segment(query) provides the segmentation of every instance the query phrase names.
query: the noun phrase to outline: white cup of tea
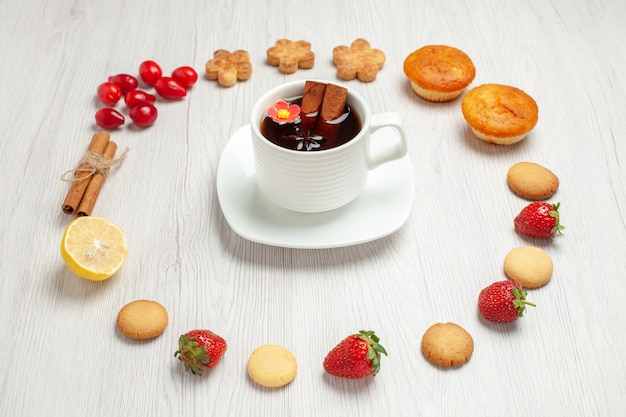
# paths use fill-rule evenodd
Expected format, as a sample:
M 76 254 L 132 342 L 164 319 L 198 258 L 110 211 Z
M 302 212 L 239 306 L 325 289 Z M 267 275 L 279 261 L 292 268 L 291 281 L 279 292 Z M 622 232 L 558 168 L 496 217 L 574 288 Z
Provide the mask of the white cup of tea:
M 364 98 L 352 89 L 333 82 L 325 81 L 315 81 L 328 85 L 332 84 L 347 89 L 347 107 L 357 118 L 360 123 L 360 128 L 354 137 L 343 144 L 323 150 L 304 150 L 305 146 L 300 145 L 301 150 L 291 149 L 277 144 L 264 136 L 262 126 L 270 108 L 280 101 L 291 103 L 302 97 L 306 80 L 300 80 L 287 83 L 274 88 L 263 95 L 253 106 L 250 118 L 256 179 L 259 190 L 270 201 L 281 207 L 297 212 L 314 213 L 327 211 L 339 208 L 349 203 L 359 195 L 365 186 L 369 172 L 382 164 L 405 157 L 407 150 L 407 142 L 401 118 L 397 113 L 389 112 L 373 114 Z M 393 128 L 382 135 L 381 128 Z M 302 144 L 302 138 L 294 138 L 288 137 Z

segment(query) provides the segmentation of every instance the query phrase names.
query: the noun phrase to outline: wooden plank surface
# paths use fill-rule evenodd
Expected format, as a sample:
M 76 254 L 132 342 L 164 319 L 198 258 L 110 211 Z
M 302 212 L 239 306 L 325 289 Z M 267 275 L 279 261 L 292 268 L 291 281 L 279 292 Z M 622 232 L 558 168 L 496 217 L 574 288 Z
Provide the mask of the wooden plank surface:
M 0 416 L 134 415 L 309 416 L 621 416 L 626 405 L 626 322 L 622 319 L 626 266 L 626 117 L 626 25 L 626 3 L 620 0 L 433 2 L 407 0 L 374 1 L 254 2 L 146 0 L 93 2 L 0 0 L 0 90 L 2 94 L 0 146 Z M 215 186 L 218 162 L 230 135 L 247 123 L 253 102 L 268 89 L 296 78 L 337 81 L 331 50 L 361 36 L 386 53 L 386 62 L 374 83 L 345 82 L 369 100 L 373 112 L 397 111 L 405 122 L 415 183 L 415 201 L 407 222 L 396 234 L 371 242 L 346 248 L 307 250 L 274 247 L 251 242 L 233 233 L 220 208 Z M 92 214 L 110 218 L 125 230 L 130 246 L 127 263 L 116 276 L 99 284 L 78 279 L 66 268 L 59 254 L 60 237 L 71 218 L 60 210 L 69 185 L 59 177 L 78 162 L 96 128 L 96 87 L 114 73 L 136 74 L 141 61 L 154 58 L 168 72 L 181 65 L 192 65 L 201 76 L 182 102 L 158 102 L 159 118 L 151 128 L 139 129 L 127 125 L 110 133 L 119 150 L 129 149 L 125 162 L 111 171 Z M 492 81 L 517 86 L 536 98 L 540 110 L 538 126 L 520 145 L 500 147 L 477 141 L 465 125 L 458 101 L 430 104 L 415 97 L 401 69 L 404 57 L 426 44 L 448 44 L 466 51 L 478 70 L 473 86 Z M 538 305 L 513 325 L 491 325 L 480 319 L 475 305 L 479 290 L 493 281 L 503 279 L 502 262 L 509 250 L 520 245 L 540 245 L 555 261 L 552 282 L 528 295 Z M 505 174 L 511 165 L 526 159 L 549 167 L 562 181 L 554 200 L 560 202 L 565 235 L 543 242 L 525 239 L 513 231 L 513 218 L 527 202 L 508 190 Z M 323 374 L 323 356 L 343 337 L 362 328 L 376 329 L 389 353 L 377 378 L 358 381 L 339 380 Z M 458 322 L 474 336 L 475 352 L 462 368 L 444 371 L 429 365 L 420 353 L 421 335 L 432 323 Z M 221 363 L 201 379 L 185 373 L 173 355 L 179 334 L 197 327 L 208 327 L 226 338 L 230 346 Z M 281 390 L 259 389 L 246 376 L 246 361 L 253 348 L 265 343 L 281 344 L 294 352 L 299 364 L 297 379 Z M 117 332 L 114 319 L 122 305 L 140 298 L 157 300 L 168 309 L 170 322 L 162 336 L 147 342 L 130 342 Z M 203 76 L 204 66 L 216 49 L 248 50 L 254 69 L 251 79 L 226 90 Z M 286 75 L 265 64 L 265 51 L 281 38 L 309 40 L 316 55 L 315 68 Z

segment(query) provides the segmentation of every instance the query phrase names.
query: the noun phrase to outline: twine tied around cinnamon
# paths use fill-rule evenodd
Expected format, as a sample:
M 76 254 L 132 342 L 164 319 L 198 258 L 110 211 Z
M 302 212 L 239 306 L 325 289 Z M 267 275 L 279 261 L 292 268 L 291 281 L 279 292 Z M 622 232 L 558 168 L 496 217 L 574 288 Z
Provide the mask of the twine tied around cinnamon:
M 81 181 L 90 178 L 97 174 L 107 175 L 110 168 L 122 162 L 125 158 L 128 151 L 128 147 L 118 158 L 112 159 L 106 159 L 100 154 L 90 151 L 86 151 L 82 158 L 78 163 L 75 168 L 65 171 L 61 176 L 61 181 L 70 182 Z M 71 172 L 75 174 L 75 178 L 66 178 Z M 85 175 L 76 176 L 79 173 L 87 174 Z
M 93 209 L 97 198 L 110 168 L 115 165 L 120 164 L 124 159 L 128 150 L 125 150 L 120 157 L 115 158 L 115 154 L 117 149 L 117 145 L 113 140 L 111 142 L 109 133 L 105 131 L 101 131 L 94 134 L 87 150 L 75 168 L 62 174 L 61 178 L 63 181 L 70 182 L 71 186 L 62 207 L 63 212 L 67 214 L 76 214 L 80 216 L 90 215 Z M 71 179 L 66 177 L 73 172 L 75 178 Z

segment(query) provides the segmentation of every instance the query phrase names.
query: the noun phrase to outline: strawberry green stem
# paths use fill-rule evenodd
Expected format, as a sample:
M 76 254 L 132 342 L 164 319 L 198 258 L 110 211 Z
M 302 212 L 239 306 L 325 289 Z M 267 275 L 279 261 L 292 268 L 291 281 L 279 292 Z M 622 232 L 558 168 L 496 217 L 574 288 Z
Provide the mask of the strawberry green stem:
M 518 317 L 522 317 L 526 306 L 530 306 L 534 307 L 537 305 L 527 300 L 526 299 L 526 290 L 520 285 L 519 289 L 515 287 L 511 288 L 515 298 L 513 302 L 514 307 L 518 308 Z
M 191 372 L 196 375 L 202 375 L 203 370 L 208 369 L 208 365 L 212 359 L 207 354 L 206 349 L 200 346 L 194 337 L 188 339 L 185 335 L 181 335 L 179 339 L 179 350 L 173 355 L 183 362 L 186 370 Z
M 553 209 L 549 212 L 549 215 L 555 219 L 555 223 L 551 231 L 552 235 L 554 235 L 557 233 L 563 235 L 562 231 L 565 227 L 564 226 L 560 224 L 560 214 L 558 210 L 560 206 L 560 202 L 553 205 Z
M 370 331 L 360 330 L 356 335 L 357 337 L 366 342 L 369 346 L 368 351 L 366 355 L 366 360 L 371 360 L 372 376 L 376 375 L 380 369 L 380 361 L 381 353 L 387 356 L 387 352 L 383 346 L 379 344 L 380 338 L 374 333 L 376 332 L 369 330 Z

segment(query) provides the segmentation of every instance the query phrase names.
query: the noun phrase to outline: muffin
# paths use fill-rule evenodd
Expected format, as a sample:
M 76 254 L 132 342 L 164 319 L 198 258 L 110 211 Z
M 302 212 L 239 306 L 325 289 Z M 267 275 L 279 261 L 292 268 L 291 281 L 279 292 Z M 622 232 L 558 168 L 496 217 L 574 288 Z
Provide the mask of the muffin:
M 485 84 L 474 88 L 467 92 L 462 101 L 462 113 L 474 134 L 480 139 L 487 142 L 503 145 L 510 145 L 521 141 L 534 127 L 538 120 L 538 107 L 534 99 L 520 89 L 510 86 L 498 84 Z
M 475 76 L 475 68 L 470 57 L 457 48 L 443 45 L 429 45 L 412 52 L 404 61 L 404 73 L 409 79 L 414 92 L 423 99 L 434 102 L 443 102 L 450 101 L 458 97 L 462 92 L 473 80 Z

